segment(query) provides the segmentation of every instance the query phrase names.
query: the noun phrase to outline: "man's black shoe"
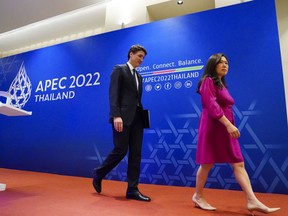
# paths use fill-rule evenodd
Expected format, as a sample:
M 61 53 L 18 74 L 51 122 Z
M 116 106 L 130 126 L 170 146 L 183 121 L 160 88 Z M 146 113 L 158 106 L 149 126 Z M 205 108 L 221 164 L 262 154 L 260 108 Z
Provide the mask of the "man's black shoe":
M 138 191 L 135 191 L 131 192 L 127 192 L 126 194 L 126 198 L 129 199 L 134 199 L 139 201 L 143 201 L 150 202 L 151 200 L 151 198 L 146 196 L 142 194 Z
M 99 179 L 93 178 L 93 183 L 92 181 L 93 185 L 93 186 L 97 193 L 101 193 L 102 186 L 101 188 L 102 179 Z

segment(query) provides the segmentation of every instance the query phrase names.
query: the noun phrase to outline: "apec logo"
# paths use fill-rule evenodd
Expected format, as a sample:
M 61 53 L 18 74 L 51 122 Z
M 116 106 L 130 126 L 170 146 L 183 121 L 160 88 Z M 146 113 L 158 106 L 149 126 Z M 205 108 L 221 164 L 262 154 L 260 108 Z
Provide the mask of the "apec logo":
M 26 72 L 25 66 L 23 61 L 18 72 L 16 76 L 12 82 L 7 92 L 1 91 L 0 92 L 0 96 L 2 96 L 6 98 L 6 102 L 4 103 L 0 102 L 1 114 L 8 115 L 8 116 L 27 115 L 32 115 L 32 112 L 28 111 L 26 111 L 22 109 L 28 101 L 31 95 L 32 89 L 32 85 L 30 80 Z
M 28 101 L 31 95 L 32 87 L 31 81 L 30 80 L 26 72 L 26 70 L 23 62 L 16 76 L 12 82 L 8 91 L 8 92 L 11 96 L 11 105 L 17 108 L 23 108 Z

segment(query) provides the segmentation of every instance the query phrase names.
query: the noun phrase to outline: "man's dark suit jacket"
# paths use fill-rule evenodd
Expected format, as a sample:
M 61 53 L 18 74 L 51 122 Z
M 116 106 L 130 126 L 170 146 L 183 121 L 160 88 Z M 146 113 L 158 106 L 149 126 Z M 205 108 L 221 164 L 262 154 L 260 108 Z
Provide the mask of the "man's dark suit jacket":
M 138 105 L 143 109 L 141 102 L 142 92 L 142 77 L 136 72 L 138 78 L 139 86 L 137 92 L 136 82 L 132 74 L 128 65 L 126 63 L 121 65 L 116 65 L 113 69 L 112 73 L 110 77 L 109 97 L 110 103 L 110 111 L 109 122 L 113 123 L 113 117 L 121 117 L 123 121 L 123 126 L 129 126 L 132 122 Z

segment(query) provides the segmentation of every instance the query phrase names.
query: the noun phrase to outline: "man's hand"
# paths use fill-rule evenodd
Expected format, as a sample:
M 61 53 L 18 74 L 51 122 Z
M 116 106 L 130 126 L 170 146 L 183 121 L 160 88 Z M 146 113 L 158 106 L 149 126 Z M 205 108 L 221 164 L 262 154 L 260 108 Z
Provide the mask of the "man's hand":
M 123 131 L 123 122 L 121 117 L 114 117 L 113 119 L 114 127 L 116 131 L 121 132 Z

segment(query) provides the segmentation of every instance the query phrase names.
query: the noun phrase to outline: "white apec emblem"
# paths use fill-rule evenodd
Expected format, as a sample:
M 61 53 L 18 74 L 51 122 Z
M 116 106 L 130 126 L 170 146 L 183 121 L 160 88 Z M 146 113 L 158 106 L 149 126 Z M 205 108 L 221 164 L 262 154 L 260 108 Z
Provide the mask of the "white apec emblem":
M 11 105 L 17 108 L 21 108 L 20 109 L 25 106 L 31 95 L 32 87 L 31 82 L 26 72 L 25 67 L 23 62 L 16 76 L 11 84 L 9 89 L 8 92 L 11 96 Z
M 9 88 L 8 92 L 0 91 L 0 96 L 2 96 L 6 98 L 6 103 L 4 103 L 0 102 L 0 113 L 9 116 L 15 116 L 32 115 L 32 111 L 26 111 L 22 109 L 28 101 L 31 95 L 32 89 L 32 85 L 30 80 L 26 72 L 25 67 L 23 62 L 16 76 L 12 82 Z

